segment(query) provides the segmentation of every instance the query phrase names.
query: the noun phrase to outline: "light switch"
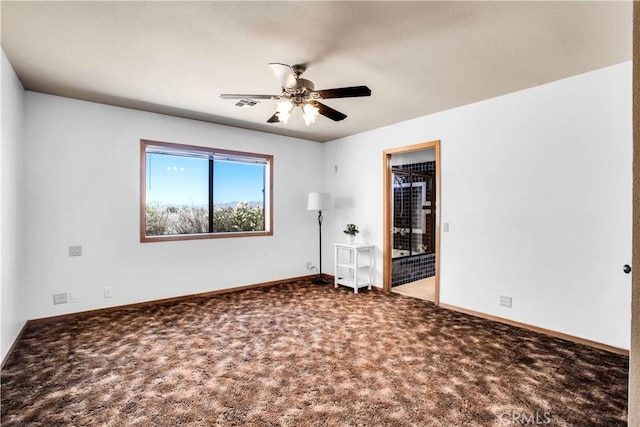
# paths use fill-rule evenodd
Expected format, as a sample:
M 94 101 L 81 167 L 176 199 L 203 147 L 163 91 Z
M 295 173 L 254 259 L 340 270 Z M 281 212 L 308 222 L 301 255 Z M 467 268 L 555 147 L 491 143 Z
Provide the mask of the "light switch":
M 449 232 L 449 224 L 448 222 L 444 222 L 443 225 L 443 232 Z

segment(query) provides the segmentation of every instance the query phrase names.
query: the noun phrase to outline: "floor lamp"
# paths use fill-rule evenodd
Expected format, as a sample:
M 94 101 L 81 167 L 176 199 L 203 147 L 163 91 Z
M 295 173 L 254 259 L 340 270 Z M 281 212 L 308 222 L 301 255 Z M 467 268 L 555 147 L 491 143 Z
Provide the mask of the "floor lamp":
M 322 212 L 323 211 L 331 210 L 332 206 L 331 193 L 311 192 L 308 196 L 308 200 L 307 211 L 318 211 L 319 241 L 319 261 L 318 276 L 313 283 L 318 284 L 324 284 L 329 283 L 322 278 L 322 226 L 323 219 Z

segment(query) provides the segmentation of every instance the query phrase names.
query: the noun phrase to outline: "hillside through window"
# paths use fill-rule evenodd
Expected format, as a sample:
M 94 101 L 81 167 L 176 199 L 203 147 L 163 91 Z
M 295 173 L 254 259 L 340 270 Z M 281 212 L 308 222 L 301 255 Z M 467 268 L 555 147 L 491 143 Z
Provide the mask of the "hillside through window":
M 271 194 L 272 156 L 267 155 L 141 140 L 141 242 L 263 235 L 271 235 Z

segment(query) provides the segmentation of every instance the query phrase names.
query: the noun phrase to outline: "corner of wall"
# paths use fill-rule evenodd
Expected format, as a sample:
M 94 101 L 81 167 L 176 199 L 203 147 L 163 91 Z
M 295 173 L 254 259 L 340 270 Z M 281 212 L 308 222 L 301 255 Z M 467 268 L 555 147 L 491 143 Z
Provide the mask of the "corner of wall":
M 1 84 L 0 95 L 1 100 L 0 114 L 2 125 L 0 144 L 0 186 L 2 196 L 0 200 L 0 304 L 1 308 L 0 321 L 0 359 L 4 360 L 18 337 L 26 322 L 22 308 L 24 300 L 21 278 L 20 241 L 18 234 L 21 204 L 20 179 L 19 180 L 21 152 L 23 145 L 25 91 L 3 50 L 1 54 L 0 75 Z

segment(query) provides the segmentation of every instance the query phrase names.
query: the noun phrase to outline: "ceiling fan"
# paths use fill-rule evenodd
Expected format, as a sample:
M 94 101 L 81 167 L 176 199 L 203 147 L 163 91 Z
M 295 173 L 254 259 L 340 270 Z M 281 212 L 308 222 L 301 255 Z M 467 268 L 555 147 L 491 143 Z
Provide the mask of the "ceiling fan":
M 291 66 L 280 63 L 269 63 L 269 66 L 281 84 L 282 93 L 278 95 L 232 94 L 221 94 L 220 97 L 224 99 L 257 100 L 277 100 L 276 113 L 267 120 L 268 124 L 281 122 L 286 124 L 295 108 L 301 108 L 306 126 L 314 122 L 319 114 L 335 121 L 343 120 L 348 116 L 318 101 L 327 99 L 371 96 L 371 90 L 366 86 L 357 86 L 323 90 L 315 90 L 314 83 L 301 77 L 307 66 L 299 64 Z

